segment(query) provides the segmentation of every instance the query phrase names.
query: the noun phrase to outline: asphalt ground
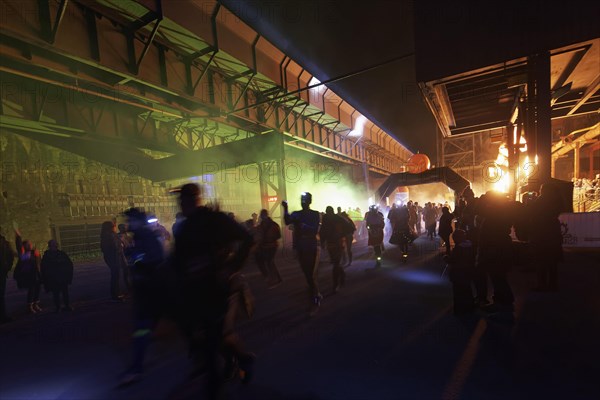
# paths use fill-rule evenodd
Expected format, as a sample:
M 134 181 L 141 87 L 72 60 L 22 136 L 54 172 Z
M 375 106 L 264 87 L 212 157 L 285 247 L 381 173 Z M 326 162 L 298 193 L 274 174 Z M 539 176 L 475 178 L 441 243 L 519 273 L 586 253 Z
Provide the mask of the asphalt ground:
M 347 270 L 347 285 L 337 294 L 332 294 L 331 267 L 324 252 L 321 256 L 319 281 L 324 298 L 318 314 L 309 318 L 305 280 L 290 250 L 278 254 L 277 261 L 285 283 L 270 291 L 251 260 L 245 272 L 256 299 L 256 311 L 252 320 L 239 320 L 239 333 L 247 348 L 257 355 L 254 380 L 246 385 L 235 379 L 226 388 L 230 399 L 313 399 L 597 399 L 600 392 L 600 259 L 596 253 L 567 253 L 559 269 L 560 292 L 556 293 L 534 293 L 535 274 L 524 267 L 516 267 L 509 276 L 516 295 L 515 319 L 479 314 L 458 318 L 451 313 L 452 290 L 446 274 L 438 239 L 431 241 L 422 236 L 411 247 L 407 264 L 401 264 L 398 248 L 387 244 L 382 269 L 373 271 L 374 259 L 364 240 L 355 244 L 355 260 Z M 109 270 L 101 261 L 77 264 L 71 294 L 74 311 L 54 314 L 50 293 L 42 293 L 43 312 L 32 316 L 25 312 L 25 292 L 18 291 L 10 278 L 7 290 L 8 309 L 15 321 L 0 326 L 0 400 L 37 399 L 204 399 L 204 378 L 188 379 L 191 368 L 185 343 L 172 323 L 161 320 L 148 354 L 144 380 L 125 388 L 117 388 L 118 377 L 130 361 L 131 302 L 111 303 L 109 299 Z

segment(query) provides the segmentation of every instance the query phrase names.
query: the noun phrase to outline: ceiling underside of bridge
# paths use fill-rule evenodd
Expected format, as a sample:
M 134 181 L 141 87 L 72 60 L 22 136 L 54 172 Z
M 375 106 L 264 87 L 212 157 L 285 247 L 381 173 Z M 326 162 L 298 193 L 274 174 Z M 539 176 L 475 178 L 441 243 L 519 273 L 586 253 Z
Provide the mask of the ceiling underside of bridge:
M 421 87 L 445 137 L 506 127 L 511 121 L 516 106 L 521 98 L 525 96 L 528 77 L 528 65 L 525 57 L 500 64 L 428 82 L 422 83 Z M 600 39 L 593 40 L 550 51 L 551 61 L 552 119 L 554 119 L 593 113 L 598 114 L 600 107 Z
M 374 172 L 385 174 L 397 171 L 401 162 L 412 154 L 370 121 L 364 123 L 364 134 L 353 136 L 360 113 L 328 89 L 297 90 L 310 85 L 312 76 L 248 27 L 236 20 L 231 12 L 216 2 L 167 2 L 120 0 L 62 0 L 55 2 L 3 2 L 4 14 L 15 16 L 0 32 L 2 82 L 8 87 L 18 87 L 19 96 L 9 90 L 2 95 L 2 129 L 44 141 L 40 135 L 54 136 L 49 141 L 75 152 L 82 137 L 101 148 L 107 140 L 127 149 L 128 156 L 151 164 L 153 169 L 159 169 L 169 158 L 190 160 L 189 155 L 193 151 L 201 160 L 206 149 L 278 131 L 284 144 L 346 163 L 367 163 Z M 76 103 L 47 101 L 49 88 L 86 97 L 88 101 Z M 118 133 L 120 122 L 133 114 L 135 135 L 126 137 Z M 20 101 L 27 89 L 32 93 L 31 98 Z M 106 120 L 109 109 L 115 122 L 111 124 Z M 85 123 L 75 123 L 86 119 L 75 114 L 91 115 Z M 170 137 L 163 140 L 158 133 L 167 132 Z M 144 134 L 150 130 L 155 136 Z

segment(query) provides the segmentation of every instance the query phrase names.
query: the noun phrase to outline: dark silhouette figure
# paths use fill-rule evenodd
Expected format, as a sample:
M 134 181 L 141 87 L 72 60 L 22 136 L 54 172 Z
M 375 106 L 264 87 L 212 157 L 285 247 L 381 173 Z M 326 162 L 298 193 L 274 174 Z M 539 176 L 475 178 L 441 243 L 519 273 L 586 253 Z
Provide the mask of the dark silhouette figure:
M 208 397 L 212 399 L 222 398 L 224 389 L 224 374 L 220 367 L 219 356 L 224 353 L 228 359 L 235 357 L 244 376 L 244 381 L 249 381 L 253 375 L 254 354 L 244 351 L 231 323 L 225 325 L 226 320 L 230 321 L 232 303 L 231 296 L 245 286 L 237 284 L 240 271 L 253 243 L 252 236 L 237 222 L 223 213 L 200 206 L 200 188 L 194 184 L 185 184 L 180 191 L 180 203 L 182 212 L 185 218 L 178 230 L 175 239 L 174 264 L 177 275 L 177 295 L 181 295 L 179 308 L 176 313 L 180 325 L 190 344 L 190 354 L 196 365 L 196 373 L 206 372 L 208 376 Z
M 16 238 L 16 247 L 18 259 L 13 276 L 17 282 L 18 289 L 27 289 L 27 300 L 29 312 L 34 314 L 42 311 L 39 299 L 41 285 L 40 256 L 38 251 L 32 247 L 31 243 L 27 240 L 23 241 L 19 232 L 15 230 Z
M 341 210 L 341 207 L 338 207 L 338 214 L 346 222 L 345 227 L 344 241 L 345 251 L 342 255 L 343 260 L 345 257 L 346 266 L 350 266 L 353 260 L 352 246 L 354 238 L 354 233 L 356 230 L 356 226 L 354 222 L 347 213 Z
M 129 231 L 133 233 L 133 241 L 131 246 L 127 248 L 127 255 L 132 263 L 131 271 L 133 295 L 133 329 L 132 340 L 133 356 L 132 364 L 121 379 L 121 385 L 129 384 L 141 379 L 143 371 L 143 364 L 146 352 L 151 340 L 151 335 L 161 313 L 161 289 L 157 275 L 159 267 L 164 260 L 163 247 L 158 233 L 148 225 L 146 214 L 135 208 L 132 208 L 124 213 L 128 218 Z
M 439 225 L 438 232 L 444 243 L 447 255 L 449 255 L 451 251 L 450 244 L 450 236 L 453 232 L 452 223 L 454 216 L 453 214 L 449 212 L 449 207 L 442 207 L 442 214 L 439 221 Z
M 172 224 L 172 229 L 173 237 L 174 237 L 178 234 L 178 230 L 185 218 L 182 212 L 177 212 L 175 217 L 175 221 L 173 225 Z
M 327 248 L 332 266 L 333 292 L 336 294 L 345 283 L 345 273 L 340 264 L 343 250 L 343 242 L 347 227 L 347 223 L 341 216 L 334 214 L 334 207 L 328 206 L 322 219 L 322 223 L 320 233 L 321 244 L 322 248 Z
M 436 234 L 437 213 L 436 209 L 432 203 L 427 203 L 424 209 L 423 213 L 423 217 L 428 236 L 430 240 L 433 240 Z
M 476 198 L 473 191 L 470 187 L 466 187 L 463 191 L 457 208 L 455 214 L 457 218 L 457 222 L 456 227 L 465 231 L 468 239 L 472 244 L 477 255 L 478 251 L 479 231 L 479 227 L 475 225 L 475 219 L 478 212 L 479 198 Z M 476 265 L 474 280 L 474 286 L 476 294 L 476 301 L 479 306 L 485 306 L 489 304 L 488 297 L 488 272 Z
M 117 302 L 122 302 L 123 298 L 119 289 L 119 276 L 124 263 L 126 263 L 122 245 L 115 231 L 115 224 L 111 221 L 105 221 L 101 227 L 101 249 L 105 263 L 106 263 L 110 270 L 110 293 L 112 301 Z
M 475 266 L 475 253 L 471 241 L 467 239 L 466 231 L 458 229 L 452 235 L 455 245 L 450 254 L 443 256 L 448 264 L 449 272 L 449 278 L 453 286 L 453 310 L 455 315 L 459 315 L 472 312 L 474 311 L 474 300 L 471 287 Z
M 6 239 L 5 237 L 0 234 L 0 324 L 6 323 L 13 320 L 7 315 L 5 299 L 6 285 L 8 274 L 12 267 L 15 258 L 15 254 L 10 243 Z
M 494 290 L 493 300 L 494 304 L 484 307 L 484 311 L 493 312 L 513 312 L 514 295 L 506 277 L 512 265 L 512 240 L 510 234 L 515 218 L 515 209 L 513 204 L 501 194 L 491 191 L 481 197 L 475 224 L 479 227 L 479 243 L 477 257 L 477 267 L 488 273 Z
M 409 212 L 407 206 L 399 206 L 389 211 L 388 218 L 392 225 L 392 235 L 389 243 L 400 246 L 402 253 L 402 262 L 406 263 L 408 256 L 408 245 L 412 242 L 413 238 L 412 231 L 409 225 Z
M 256 238 L 257 242 L 256 249 L 256 258 L 259 265 L 259 269 L 266 271 L 268 288 L 272 289 L 282 283 L 282 279 L 274 260 L 278 246 L 278 242 L 281 237 L 281 230 L 279 225 L 269 217 L 267 209 L 260 210 L 260 222 L 256 228 Z
M 322 298 L 319 289 L 317 278 L 318 259 L 319 255 L 317 235 L 320 227 L 320 216 L 319 212 L 309 209 L 312 202 L 312 195 L 306 192 L 301 195 L 301 203 L 302 209 L 289 214 L 287 201 L 282 202 L 285 224 L 293 226 L 293 246 L 296 252 L 302 270 L 307 282 L 311 298 L 310 315 L 314 315 L 319 309 Z
M 62 296 L 64 306 L 63 310 L 68 311 L 73 311 L 70 303 L 68 286 L 72 284 L 73 276 L 73 263 L 67 254 L 59 249 L 56 240 L 50 240 L 48 243 L 48 250 L 45 251 L 41 261 L 41 268 L 42 278 L 46 291 L 52 291 L 56 314 L 60 311 L 60 297 Z
M 379 212 L 376 205 L 371 205 L 364 219 L 367 227 L 368 235 L 368 245 L 373 247 L 376 259 L 375 268 L 380 268 L 381 266 L 382 253 L 384 234 L 385 222 L 383 214 Z
M 125 224 L 118 224 L 118 231 L 117 235 L 120 241 L 124 254 L 126 254 L 128 249 L 133 246 L 133 241 L 127 232 L 127 228 Z M 131 260 L 125 256 L 125 261 L 122 266 L 123 282 L 127 291 L 131 290 L 130 270 L 132 266 Z
M 558 287 L 557 264 L 563 259 L 562 246 L 562 237 L 560 223 L 558 217 L 560 213 L 561 203 L 561 199 L 556 187 L 549 183 L 542 185 L 540 192 L 540 196 L 529 204 L 528 203 L 526 215 L 530 217 L 530 243 L 532 250 L 534 260 L 538 274 L 538 282 L 536 290 L 541 291 L 557 291 Z

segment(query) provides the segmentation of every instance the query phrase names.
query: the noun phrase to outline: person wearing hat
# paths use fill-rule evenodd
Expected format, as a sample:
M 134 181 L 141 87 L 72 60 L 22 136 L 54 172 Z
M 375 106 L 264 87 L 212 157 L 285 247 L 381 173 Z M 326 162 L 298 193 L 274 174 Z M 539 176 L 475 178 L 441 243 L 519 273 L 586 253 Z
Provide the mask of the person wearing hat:
M 185 219 L 178 228 L 175 237 L 174 264 L 178 278 L 182 306 L 179 312 L 179 322 L 190 344 L 190 354 L 199 369 L 208 373 L 208 398 L 218 398 L 224 394 L 224 372 L 218 357 L 225 354 L 228 365 L 235 358 L 243 375 L 243 381 L 247 382 L 252 378 L 255 355 L 244 350 L 231 322 L 235 320 L 236 307 L 245 307 L 251 316 L 251 301 L 246 293 L 240 296 L 233 292 L 247 287 L 241 283 L 240 271 L 253 243 L 253 238 L 247 230 L 225 214 L 201 205 L 200 188 L 194 183 L 183 185 L 179 191 L 181 211 Z M 231 299 L 241 299 L 235 305 Z
M 305 191 L 301 196 L 301 205 L 302 209 L 289 214 L 287 201 L 283 201 L 282 205 L 284 209 L 284 220 L 287 225 L 293 225 L 293 246 L 297 253 L 297 256 L 308 285 L 311 298 L 310 316 L 314 315 L 319 309 L 322 298 L 317 281 L 318 271 L 319 248 L 317 236 L 319 232 L 321 217 L 319 212 L 309 209 L 312 202 L 312 195 Z
M 133 235 L 133 245 L 126 250 L 126 255 L 132 261 L 131 272 L 133 295 L 133 323 L 134 331 L 132 336 L 133 358 L 132 364 L 122 377 L 120 384 L 125 385 L 136 382 L 142 377 L 144 360 L 147 348 L 150 343 L 152 332 L 160 316 L 161 306 L 161 289 L 157 277 L 158 267 L 164 260 L 164 251 L 157 233 L 148 226 L 147 217 L 145 213 L 136 208 L 132 208 L 124 213 L 128 218 L 128 229 Z

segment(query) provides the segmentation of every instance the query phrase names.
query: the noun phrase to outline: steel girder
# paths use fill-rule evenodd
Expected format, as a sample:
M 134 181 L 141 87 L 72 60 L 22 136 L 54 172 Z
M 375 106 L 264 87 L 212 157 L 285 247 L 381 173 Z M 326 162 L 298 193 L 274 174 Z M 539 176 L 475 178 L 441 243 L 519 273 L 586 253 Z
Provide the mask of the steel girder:
M 129 20 L 121 14 L 98 3 L 80 0 L 64 1 L 57 5 L 41 0 L 37 9 L 38 18 L 31 18 L 26 22 L 40 25 L 38 29 L 30 30 L 27 25 L 11 24 L 0 32 L 0 44 L 3 55 L 1 66 L 3 73 L 19 71 L 55 86 L 71 85 L 71 90 L 93 95 L 114 97 L 115 103 L 138 106 L 138 118 L 143 118 L 149 127 L 148 120 L 172 123 L 175 127 L 175 143 L 187 143 L 186 148 L 197 149 L 216 144 L 214 133 L 204 131 L 207 123 L 258 134 L 272 130 L 289 132 L 326 148 L 317 150 L 321 155 L 332 158 L 344 158 L 351 162 L 358 163 L 368 160 L 372 168 L 385 173 L 399 171 L 402 160 L 388 152 L 387 157 L 369 154 L 375 150 L 386 152 L 386 147 L 366 146 L 332 129 L 320 110 L 316 109 L 297 95 L 282 99 L 278 98 L 284 89 L 257 74 L 255 65 L 243 72 L 234 71 L 229 57 L 219 49 L 215 18 L 218 7 L 212 12 L 213 44 L 205 43 L 193 52 L 170 40 L 163 29 L 161 12 L 150 11 L 136 21 Z M 222 118 L 238 104 L 252 103 L 262 98 L 272 99 L 267 109 L 270 113 L 249 110 Z M 56 11 L 54 26 L 48 30 L 49 15 Z M 70 36 L 70 41 L 61 40 L 61 34 Z M 77 20 L 78 24 L 64 24 L 67 18 L 70 22 Z M 37 8 L 29 5 L 29 13 Z

